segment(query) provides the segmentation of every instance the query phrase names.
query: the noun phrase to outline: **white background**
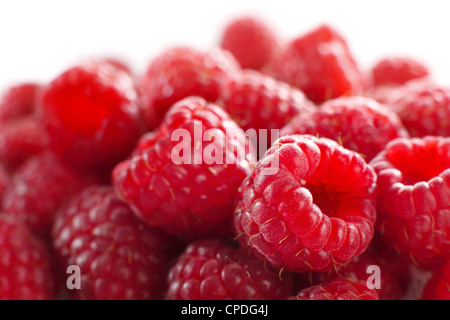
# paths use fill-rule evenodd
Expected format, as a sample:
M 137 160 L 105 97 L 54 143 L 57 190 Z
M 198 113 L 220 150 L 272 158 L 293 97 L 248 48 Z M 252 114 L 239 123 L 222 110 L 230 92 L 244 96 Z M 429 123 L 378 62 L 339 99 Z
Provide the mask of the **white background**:
M 419 59 L 430 67 L 436 80 L 446 85 L 450 85 L 450 0 L 409 1 L 399 0 L 380 0 L 376 1 L 360 0 L 310 0 L 284 1 L 215 0 L 109 1 L 82 0 L 76 1 L 42 1 L 0 0 L 0 89 L 20 81 L 49 81 L 78 59 L 93 56 L 114 56 L 122 58 L 129 62 L 136 72 L 142 73 L 152 57 L 169 45 L 187 44 L 201 48 L 217 45 L 224 26 L 228 21 L 242 14 L 254 14 L 270 22 L 284 40 L 288 40 L 305 32 L 321 23 L 328 23 L 336 27 L 347 39 L 354 55 L 363 68 L 369 68 L 380 56 L 401 54 Z

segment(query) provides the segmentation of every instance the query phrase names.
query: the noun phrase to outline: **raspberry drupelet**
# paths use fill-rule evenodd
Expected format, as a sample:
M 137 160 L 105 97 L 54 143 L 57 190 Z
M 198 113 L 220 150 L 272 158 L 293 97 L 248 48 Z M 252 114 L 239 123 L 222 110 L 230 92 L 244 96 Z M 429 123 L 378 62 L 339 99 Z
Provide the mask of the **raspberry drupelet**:
M 273 267 L 297 272 L 314 271 L 325 271 L 348 263 L 355 257 L 362 254 L 372 240 L 376 215 L 375 206 L 375 196 L 376 176 L 372 168 L 355 152 L 345 149 L 332 140 L 308 135 L 292 135 L 279 138 L 258 163 L 252 173 L 243 181 L 236 207 L 234 223 L 236 236 L 242 246 L 252 248 L 253 252 L 261 258 L 269 261 Z
M 119 197 L 126 202 L 141 219 L 150 225 L 163 228 L 166 232 L 188 238 L 192 238 L 214 234 L 231 234 L 231 230 L 234 200 L 238 194 L 238 188 L 251 169 L 250 165 L 252 153 L 250 145 L 246 143 L 246 138 L 243 132 L 222 108 L 199 97 L 189 97 L 175 104 L 168 112 L 159 129 L 143 136 L 132 156 L 116 166 L 113 172 L 113 184 Z
M 399 138 L 389 143 L 383 151 L 370 162 L 378 176 L 377 228 L 387 243 L 409 260 L 420 266 L 429 267 L 440 263 L 450 257 L 450 149 L 450 138 L 429 136 L 422 138 Z
M 264 263 L 241 248 L 236 248 L 218 240 L 203 239 L 195 241 L 188 246 L 171 269 L 167 278 L 168 288 L 166 299 L 171 300 L 286 300 L 292 292 L 292 281 L 288 276 L 281 280 L 277 271 L 267 267 Z

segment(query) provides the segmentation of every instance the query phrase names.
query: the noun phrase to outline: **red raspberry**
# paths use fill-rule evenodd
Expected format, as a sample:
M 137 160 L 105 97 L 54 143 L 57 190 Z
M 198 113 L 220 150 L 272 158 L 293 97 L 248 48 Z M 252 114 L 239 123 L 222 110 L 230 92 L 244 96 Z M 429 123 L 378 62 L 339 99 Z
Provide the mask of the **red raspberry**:
M 158 131 L 144 136 L 131 158 L 116 166 L 113 173 L 113 183 L 119 196 L 128 203 L 138 216 L 152 226 L 158 226 L 170 233 L 182 235 L 187 238 L 217 233 L 230 233 L 233 203 L 241 183 L 250 170 L 250 163 L 246 160 L 249 153 L 246 146 L 244 133 L 229 117 L 223 109 L 198 97 L 189 97 L 174 105 L 166 115 L 165 119 Z M 211 138 L 208 134 L 214 135 L 213 142 L 200 140 Z M 180 144 L 185 145 L 181 152 Z M 183 154 L 182 158 L 178 159 L 179 154 Z M 212 148 L 216 154 L 212 156 Z
M 134 76 L 134 72 L 133 72 L 132 68 L 127 61 L 121 58 L 115 57 L 103 57 L 98 60 L 98 63 L 108 63 L 112 65 L 112 66 L 125 72 L 132 76 Z
M 215 48 L 209 51 L 203 51 L 188 47 L 172 47 L 163 52 L 151 61 L 141 82 L 141 89 L 144 101 L 144 113 L 147 121 L 150 127 L 157 127 L 162 120 L 165 114 L 171 106 L 180 100 L 190 96 L 199 96 L 210 102 L 215 102 L 219 95 L 220 89 L 224 82 L 233 77 L 240 71 L 238 63 L 230 53 L 218 48 Z
M 332 140 L 305 135 L 293 135 L 280 138 L 258 163 L 252 174 L 244 180 L 235 213 L 235 231 L 241 245 L 251 247 L 258 256 L 269 261 L 274 267 L 299 272 L 312 271 L 326 271 L 340 264 L 346 264 L 365 250 L 372 239 L 376 213 L 374 192 L 376 179 L 374 171 L 358 154 L 342 147 Z
M 138 220 L 127 206 L 117 198 L 112 188 L 108 186 L 93 186 L 85 189 L 64 205 L 57 216 L 53 231 L 54 246 L 64 266 L 76 265 L 80 268 L 81 278 L 81 290 L 77 290 L 78 296 L 83 299 L 92 300 L 133 300 L 156 299 L 162 298 L 168 258 L 166 250 L 168 238 L 158 230 L 142 224 Z
M 8 172 L 4 166 L 0 164 L 0 205 L 6 191 L 8 188 L 11 182 L 10 180 L 10 176 Z
M 291 119 L 298 114 L 302 114 L 313 109 L 313 105 L 304 95 L 301 91 L 286 84 L 256 71 L 247 70 L 242 72 L 240 76 L 233 79 L 224 86 L 220 96 L 219 101 L 230 115 L 244 130 L 251 129 L 281 129 Z
M 251 256 L 242 248 L 237 249 L 217 240 L 203 239 L 192 243 L 186 248 L 168 274 L 168 289 L 166 298 L 170 300 L 283 300 L 288 298 L 292 289 L 292 282 L 288 277 L 281 279 L 276 271 L 267 267 L 262 261 Z
M 303 283 L 306 283 L 306 286 L 318 285 L 330 282 L 339 278 L 346 278 L 353 282 L 362 281 L 367 281 L 369 277 L 373 274 L 373 270 L 368 268 L 374 266 L 379 267 L 380 283 L 380 288 L 376 290 L 380 300 L 402 300 L 406 293 L 408 285 L 412 278 L 409 268 L 409 264 L 404 261 L 397 253 L 386 246 L 382 240 L 377 238 L 377 242 L 373 240 L 366 251 L 361 255 L 355 258 L 348 264 L 344 266 L 337 266 L 336 269 L 325 272 L 310 272 L 304 275 Z
M 411 81 L 395 90 L 387 101 L 387 104 L 400 118 L 412 137 L 423 137 L 428 135 L 441 136 L 450 136 L 450 88 L 441 86 L 430 81 L 420 79 Z
M 366 285 L 366 281 L 359 281 L 355 282 L 345 279 L 337 279 L 332 282 L 310 287 L 302 290 L 295 297 L 291 297 L 290 300 L 380 300 L 375 289 L 369 289 Z
M 369 87 L 364 91 L 363 96 L 373 99 L 380 103 L 384 105 L 388 104 L 392 94 L 400 87 L 392 86 L 372 86 L 370 87 Z
M 47 238 L 54 220 L 54 215 L 57 209 L 69 198 L 87 186 L 91 184 L 97 183 L 99 179 L 92 174 L 78 171 L 64 163 L 55 156 L 49 152 L 45 152 L 30 159 L 19 168 L 14 175 L 10 186 L 4 196 L 2 207 L 3 211 L 8 214 L 15 217 L 18 221 L 22 222 L 36 235 Z
M 129 73 L 108 63 L 95 62 L 80 64 L 68 69 L 51 82 L 44 90 L 42 102 L 43 119 L 50 138 L 51 147 L 55 152 L 74 164 L 85 166 L 111 166 L 127 157 L 135 145 L 143 130 L 138 95 L 136 91 L 136 85 Z
M 342 97 L 327 101 L 314 111 L 308 114 L 301 114 L 297 116 L 281 130 L 281 135 L 302 134 L 316 135 L 334 140 L 338 142 L 348 149 L 358 152 L 368 161 L 384 149 L 387 143 L 396 138 L 409 136 L 406 130 L 397 115 L 372 99 L 361 97 Z
M 250 69 L 259 70 L 267 64 L 277 53 L 280 47 L 278 36 L 274 29 L 265 21 L 259 18 L 251 16 L 243 16 L 231 21 L 224 29 L 220 43 L 221 48 L 231 52 L 243 69 Z
M 450 300 L 450 261 L 448 261 L 440 266 L 432 269 L 432 274 L 430 279 L 426 283 L 424 288 L 423 293 L 420 299 L 423 300 Z
M 35 116 L 31 115 L 6 122 L 0 125 L 0 162 L 10 171 L 14 171 L 28 159 L 41 153 L 48 148 L 48 136 L 40 122 Z
M 412 58 L 400 56 L 396 56 L 392 57 L 387 57 L 380 60 L 371 68 L 370 73 L 373 86 L 399 86 L 404 84 L 411 80 L 417 79 L 429 76 L 430 73 L 427 67 L 423 63 Z
M 0 300 L 51 300 L 56 299 L 55 288 L 55 281 L 53 273 L 53 267 L 50 263 L 51 259 L 48 252 L 41 242 L 35 238 L 25 226 L 1 213 L 0 216 Z
M 363 76 L 349 49 L 348 45 L 344 38 L 334 29 L 327 25 L 322 25 L 306 34 L 290 42 L 279 56 L 276 57 L 276 61 L 271 63 L 270 74 L 277 78 L 301 89 L 311 101 L 319 104 L 326 100 L 346 95 L 355 95 L 362 91 L 364 83 Z
M 430 137 L 423 138 L 400 138 L 389 143 L 381 153 L 369 163 L 377 173 L 378 181 L 377 228 L 390 246 L 407 257 L 416 264 L 427 267 L 441 262 L 450 256 L 450 156 L 450 138 Z
M 36 106 L 37 98 L 41 90 L 41 85 L 34 83 L 23 83 L 12 86 L 6 90 L 0 100 L 0 122 L 2 123 L 20 118 L 26 116 L 33 114 L 36 110 Z
M 48 138 L 37 116 L 37 105 L 42 89 L 40 85 L 33 83 L 22 83 L 10 87 L 4 93 L 0 100 L 0 163 L 4 165 L 8 171 L 14 171 L 27 159 L 40 153 L 47 148 L 48 142 Z

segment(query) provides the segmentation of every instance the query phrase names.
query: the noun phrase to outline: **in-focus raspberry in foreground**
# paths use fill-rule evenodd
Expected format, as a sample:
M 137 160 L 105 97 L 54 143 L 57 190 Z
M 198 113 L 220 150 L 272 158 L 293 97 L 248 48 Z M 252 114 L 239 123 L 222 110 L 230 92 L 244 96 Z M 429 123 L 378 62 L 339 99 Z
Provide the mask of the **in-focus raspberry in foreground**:
M 157 131 L 144 135 L 130 158 L 117 165 L 113 172 L 113 184 L 117 193 L 132 209 L 138 217 L 150 225 L 161 228 L 167 232 L 187 238 L 193 238 L 216 235 L 230 235 L 234 201 L 238 193 L 238 189 L 243 180 L 251 171 L 249 159 L 251 152 L 247 146 L 244 134 L 222 108 L 199 97 L 189 97 L 178 102 L 169 110 Z M 215 138 L 205 141 L 201 139 L 210 135 Z M 200 140 L 194 140 L 199 136 Z
M 276 268 L 298 272 L 331 270 L 337 265 L 346 264 L 366 250 L 373 237 L 376 214 L 375 207 L 375 197 L 376 175 L 372 168 L 356 153 L 342 147 L 332 140 L 306 135 L 288 135 L 277 140 L 269 151 L 243 183 L 237 205 L 234 223 L 237 238 L 244 247 L 250 247 L 253 252 Z

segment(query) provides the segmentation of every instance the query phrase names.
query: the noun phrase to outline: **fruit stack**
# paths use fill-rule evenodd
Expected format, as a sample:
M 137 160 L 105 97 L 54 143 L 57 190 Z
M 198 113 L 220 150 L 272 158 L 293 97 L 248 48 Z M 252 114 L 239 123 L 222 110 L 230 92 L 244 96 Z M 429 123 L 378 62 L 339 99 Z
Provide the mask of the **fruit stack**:
M 229 22 L 209 50 L 180 45 L 166 48 L 150 60 L 147 69 L 136 71 L 123 61 L 109 57 L 80 61 L 46 83 L 16 83 L 5 90 L 0 102 L 0 299 L 179 300 L 365 300 L 450 300 L 450 88 L 436 82 L 429 68 L 421 60 L 400 56 L 383 58 L 366 70 L 357 62 L 345 37 L 331 25 L 318 25 L 292 39 L 283 39 L 268 22 L 248 15 Z

